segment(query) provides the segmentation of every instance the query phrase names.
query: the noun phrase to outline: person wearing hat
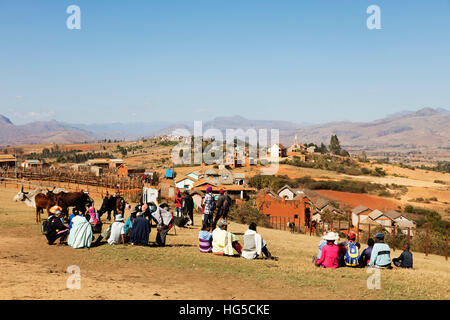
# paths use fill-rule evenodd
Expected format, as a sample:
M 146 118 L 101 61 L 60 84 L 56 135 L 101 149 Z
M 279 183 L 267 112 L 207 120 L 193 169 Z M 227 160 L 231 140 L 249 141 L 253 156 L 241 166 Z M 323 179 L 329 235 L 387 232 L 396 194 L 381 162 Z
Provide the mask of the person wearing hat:
M 322 249 L 321 258 L 316 261 L 315 265 L 320 267 L 329 268 L 338 268 L 339 264 L 338 262 L 339 258 L 339 247 L 334 242 L 339 239 L 339 235 L 333 232 L 328 232 L 323 238 L 327 243 Z
M 58 209 L 54 209 L 52 213 L 53 213 L 48 219 L 48 230 L 45 235 L 48 241 L 48 245 L 53 245 L 55 241 L 59 238 L 60 239 L 59 244 L 62 245 L 67 237 L 69 233 L 69 229 L 65 226 L 61 219 L 62 219 L 62 211 Z M 53 206 L 49 211 L 54 208 Z
M 204 223 L 205 223 L 212 226 L 213 222 L 213 218 L 214 212 L 216 205 L 213 194 L 212 193 L 212 187 L 208 187 L 206 190 L 206 194 L 203 202 L 204 206 L 203 224 Z
M 220 196 L 217 202 L 217 213 L 213 223 L 213 228 L 214 230 L 216 226 L 219 219 L 224 219 L 225 221 L 227 220 L 228 212 L 229 212 L 232 201 L 230 197 L 228 196 L 228 192 L 221 188 L 219 192 Z
M 238 253 L 240 257 L 242 250 L 242 246 L 239 244 L 238 239 L 235 235 L 227 231 L 228 224 L 225 220 L 221 220 L 217 225 L 217 228 L 213 231 L 212 236 L 213 239 L 212 244 L 212 250 L 213 254 L 218 255 L 234 256 L 234 248 Z
M 123 217 L 120 213 L 115 217 L 115 221 L 111 226 L 111 230 L 110 235 L 107 241 L 110 245 L 125 244 L 125 231 L 124 226 Z
M 377 233 L 375 236 L 375 243 L 373 247 L 370 259 L 368 267 L 385 268 L 391 269 L 390 247 L 384 242 L 384 233 Z

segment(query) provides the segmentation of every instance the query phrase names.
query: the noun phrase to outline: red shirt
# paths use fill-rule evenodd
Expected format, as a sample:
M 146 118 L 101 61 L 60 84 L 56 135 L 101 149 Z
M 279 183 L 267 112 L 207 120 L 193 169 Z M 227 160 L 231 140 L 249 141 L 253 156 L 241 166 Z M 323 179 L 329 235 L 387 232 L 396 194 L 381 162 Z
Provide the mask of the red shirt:
M 330 245 L 326 244 L 322 249 L 322 252 L 321 257 L 317 262 L 317 264 L 322 266 L 326 268 L 338 268 L 339 247 L 338 246 L 334 244 Z
M 182 205 L 181 200 L 182 202 L 182 198 L 181 194 L 177 194 L 175 198 L 175 202 L 176 206 L 177 207 L 181 208 Z

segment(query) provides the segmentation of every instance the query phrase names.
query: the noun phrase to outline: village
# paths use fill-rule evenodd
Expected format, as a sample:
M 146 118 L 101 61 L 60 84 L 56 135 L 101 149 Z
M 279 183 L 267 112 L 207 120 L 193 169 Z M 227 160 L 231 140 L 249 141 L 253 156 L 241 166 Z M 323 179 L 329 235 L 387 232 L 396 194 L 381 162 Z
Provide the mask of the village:
M 122 152 L 127 149 L 118 145 L 116 150 L 102 146 L 96 148 L 103 151 L 113 150 L 120 153 L 109 153 L 126 158 L 102 157 L 96 157 L 80 163 L 63 163 L 46 158 L 36 159 L 27 159 L 27 154 L 22 154 L 20 160 L 13 154 L 0 154 L 0 166 L 4 170 L 3 178 L 16 179 L 23 182 L 29 180 L 60 182 L 72 182 L 77 188 L 100 192 L 102 198 L 106 192 L 128 195 L 134 195 L 133 200 L 148 203 L 164 200 L 173 205 L 176 191 L 188 191 L 193 199 L 196 212 L 201 212 L 201 204 L 207 189 L 211 188 L 217 200 L 221 189 L 226 190 L 237 207 L 246 203 L 252 203 L 259 212 L 267 217 L 271 225 L 280 226 L 282 218 L 284 224 L 290 224 L 300 232 L 309 233 L 313 230 L 334 230 L 344 234 L 352 231 L 358 233 L 377 229 L 390 233 L 401 232 L 411 238 L 415 235 L 417 224 L 398 206 L 374 205 L 370 203 L 346 203 L 304 187 L 292 187 L 286 184 L 280 188 L 258 188 L 251 185 L 251 178 L 259 174 L 260 167 L 273 162 L 283 163 L 285 161 L 315 162 L 320 154 L 316 152 L 317 146 L 308 146 L 299 142 L 296 135 L 292 145 L 287 148 L 280 143 L 271 145 L 266 151 L 268 157 L 257 160 L 248 156 L 248 148 L 243 150 L 236 147 L 234 153 L 225 157 L 223 162 L 212 165 L 186 166 L 170 164 L 169 160 L 150 165 L 151 168 L 143 166 L 139 159 L 144 159 L 146 152 L 142 141 L 132 142 L 128 148 L 133 152 Z M 170 148 L 180 141 L 187 141 L 191 138 L 176 136 L 159 136 L 145 141 L 150 147 L 164 146 L 165 153 L 159 151 L 156 153 L 169 155 Z M 76 150 L 77 146 L 66 146 L 68 152 Z M 56 146 L 57 151 L 64 150 L 65 146 Z M 45 150 L 42 155 L 51 153 Z

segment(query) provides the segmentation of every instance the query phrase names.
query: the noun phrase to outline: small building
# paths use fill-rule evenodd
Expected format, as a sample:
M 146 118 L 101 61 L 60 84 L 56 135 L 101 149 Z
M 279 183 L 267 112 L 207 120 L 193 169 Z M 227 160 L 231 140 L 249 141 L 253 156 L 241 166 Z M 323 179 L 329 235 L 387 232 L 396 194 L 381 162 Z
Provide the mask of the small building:
M 192 172 L 191 172 L 185 175 L 187 177 L 189 177 L 195 180 L 196 181 L 198 181 L 201 177 L 202 176 L 199 171 L 194 171 Z
M 196 181 L 195 179 L 188 176 L 186 176 L 175 182 L 176 187 L 179 189 L 189 190 L 192 189 Z
M 11 168 L 15 168 L 16 164 L 16 157 L 13 155 L 5 154 L 7 155 L 0 155 L 0 168 L 6 169 Z
M 291 186 L 286 185 L 279 189 L 277 193 L 280 198 L 283 199 L 288 200 L 292 200 L 297 196 L 304 196 L 305 194 L 303 190 L 304 189 L 294 188 L 289 187 Z
M 243 185 L 245 184 L 245 180 L 246 174 L 244 173 L 234 173 L 233 175 L 234 183 L 238 185 Z
M 371 211 L 373 210 L 369 208 L 361 205 L 358 206 L 351 210 L 352 218 L 352 223 L 355 228 L 358 224 L 358 222 L 361 223 L 368 218 L 369 213 L 373 212 Z
M 43 162 L 39 160 L 35 160 L 33 159 L 31 160 L 26 160 L 21 163 L 21 167 L 27 169 L 38 168 L 42 168 L 43 166 Z
M 176 176 L 175 170 L 173 169 L 167 169 L 165 170 L 165 174 L 164 178 L 169 179 L 174 179 Z
M 156 204 L 157 203 L 159 198 L 159 194 L 160 188 L 155 186 L 147 186 L 143 188 L 143 203 L 147 203 L 152 202 Z
M 110 167 L 110 163 L 109 159 L 104 159 L 101 158 L 97 159 L 91 159 L 85 162 L 86 165 L 93 166 L 97 166 L 102 168 L 107 169 Z
M 289 152 L 300 152 L 306 149 L 306 147 L 302 144 L 298 142 L 297 135 L 296 135 L 294 140 L 294 144 L 290 146 L 287 150 Z
M 113 168 L 118 168 L 120 166 L 124 163 L 124 160 L 120 159 L 109 159 L 110 164 L 109 165 L 110 168 L 115 169 Z
M 205 195 L 205 193 L 199 190 L 193 190 L 190 194 L 193 200 L 194 204 L 194 209 L 202 209 L 201 205 L 202 201 L 202 199 Z
M 268 151 L 269 151 L 270 157 L 275 158 L 282 158 L 287 156 L 287 149 L 282 144 L 278 143 L 271 146 Z

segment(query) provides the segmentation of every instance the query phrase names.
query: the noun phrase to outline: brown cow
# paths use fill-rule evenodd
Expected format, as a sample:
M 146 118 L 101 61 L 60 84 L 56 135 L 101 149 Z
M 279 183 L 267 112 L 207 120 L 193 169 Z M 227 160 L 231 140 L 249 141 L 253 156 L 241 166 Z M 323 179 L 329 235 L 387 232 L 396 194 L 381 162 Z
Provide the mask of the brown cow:
M 85 214 L 86 210 L 86 206 L 93 201 L 89 196 L 90 195 L 86 192 L 81 191 L 77 192 L 62 192 L 55 194 L 53 192 L 49 191 L 47 195 L 53 199 L 54 199 L 57 204 L 62 208 L 64 213 L 67 218 L 68 214 L 68 207 L 74 207 L 74 209 L 78 211 L 82 214 Z
M 41 216 L 40 218 L 41 213 L 43 214 L 44 209 L 46 209 L 50 217 L 50 213 L 49 209 L 57 204 L 56 199 L 51 196 L 48 196 L 44 194 L 40 193 L 35 196 L 36 216 L 36 222 L 39 223 L 41 222 Z

